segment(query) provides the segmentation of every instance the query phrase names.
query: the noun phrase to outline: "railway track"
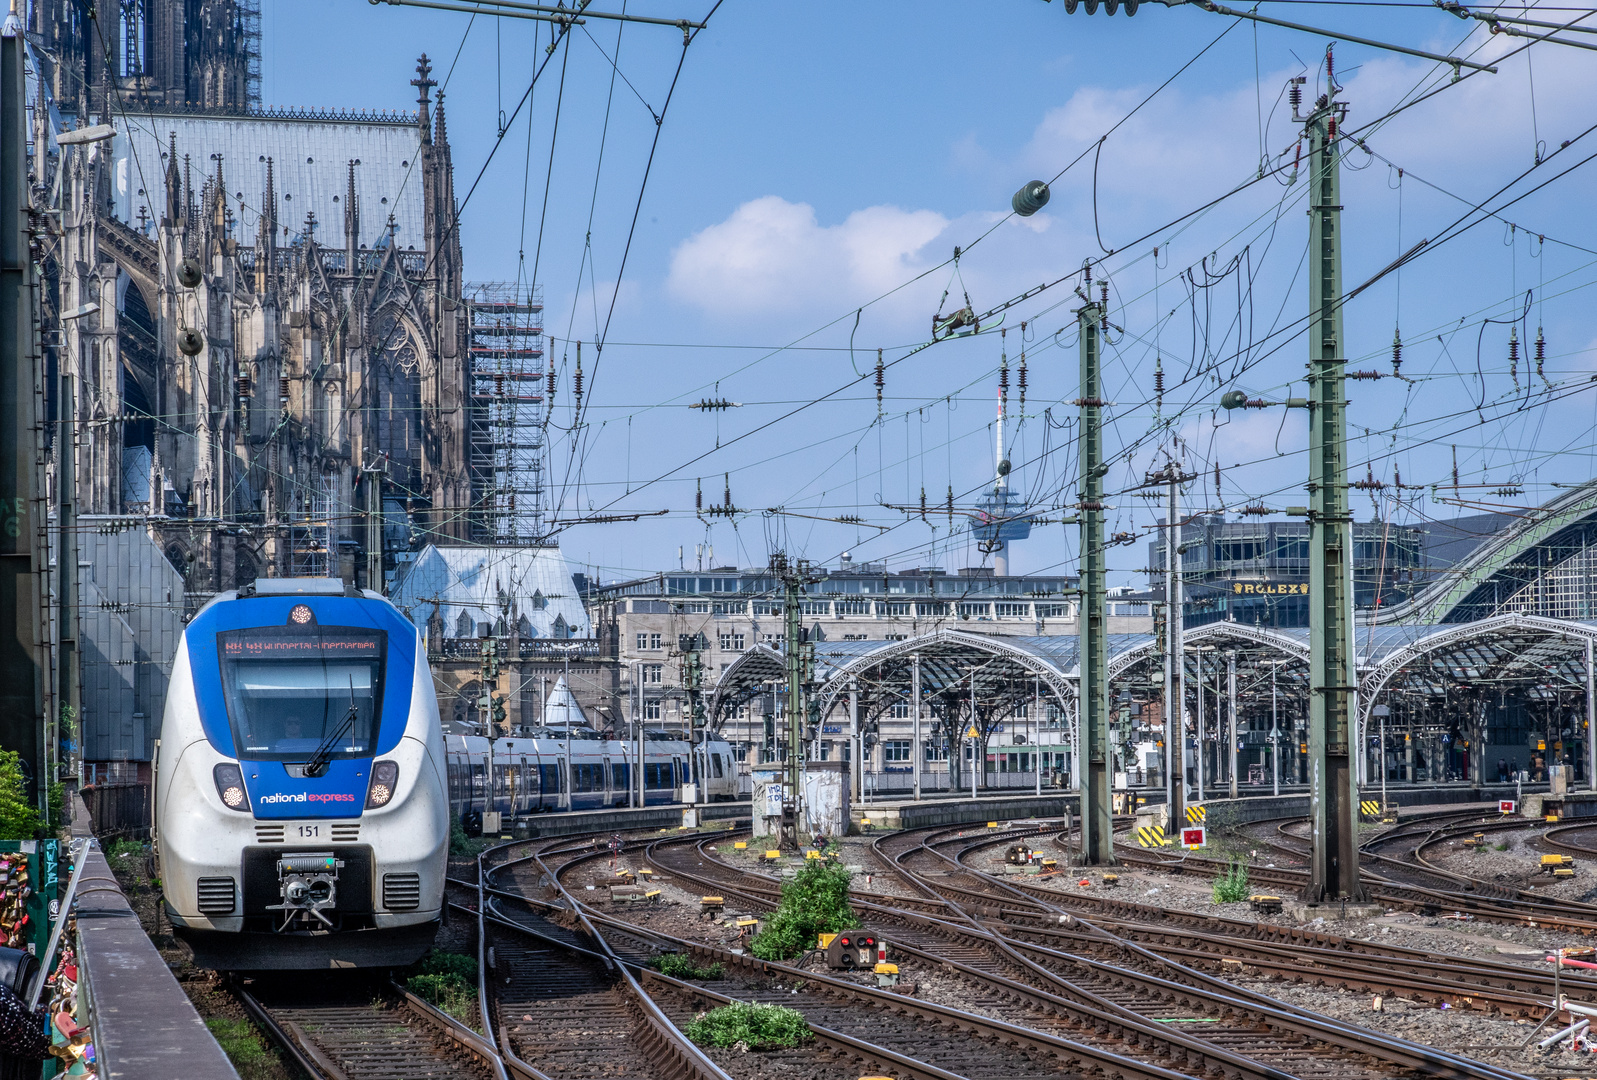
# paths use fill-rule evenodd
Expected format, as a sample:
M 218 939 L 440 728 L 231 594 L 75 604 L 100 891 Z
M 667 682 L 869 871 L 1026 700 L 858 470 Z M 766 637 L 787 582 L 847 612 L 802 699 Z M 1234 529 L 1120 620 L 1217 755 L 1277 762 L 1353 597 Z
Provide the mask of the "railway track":
M 1583 823 L 1561 826 L 1548 829 L 1541 836 L 1541 843 L 1554 852 L 1568 854 L 1587 859 L 1597 859 L 1597 823 Z
M 924 1001 L 788 965 L 769 963 L 698 942 L 686 940 L 590 910 L 586 916 L 630 963 L 640 965 L 661 948 L 684 951 L 729 969 L 725 986 L 700 987 L 697 992 L 798 1007 L 826 1043 L 874 1056 L 897 1075 L 986 1078 L 1037 1075 L 1077 1076 L 1087 1074 L 1153 1078 L 1200 1075 L 1283 1078 L 1286 1074 L 1263 1068 L 1239 1055 L 1218 1051 L 1147 1024 L 1136 1025 L 1103 1010 L 1085 1009 L 1019 982 L 955 962 L 951 965 L 970 997 L 983 1007 L 980 1013 Z M 1094 1039 L 1091 1044 L 1074 1040 L 1072 1034 Z M 556 875 L 573 869 L 569 862 Z
M 1361 941 L 1313 930 L 1199 914 L 1123 901 L 1108 893 L 1068 891 L 1032 884 L 1025 878 L 1007 879 L 1005 885 L 1047 905 L 1040 907 L 933 876 L 942 871 L 928 870 L 922 874 L 1012 935 L 1050 946 L 1092 949 L 1101 945 L 1092 934 L 1037 922 L 1050 909 L 1063 909 L 1164 956 L 1224 976 L 1240 963 L 1259 973 L 1309 984 L 1410 997 L 1425 1002 L 1540 1019 L 1553 992 L 1552 975 L 1518 965 L 1461 957 L 1438 957 L 1430 951 Z M 646 858 L 655 869 L 699 882 L 706 888 L 741 897 L 753 911 L 776 904 L 778 880 L 723 864 L 709 850 L 709 840 L 692 845 L 650 845 Z M 946 920 L 958 917 L 942 899 L 900 897 L 855 890 L 857 904 L 875 920 L 911 911 Z M 1043 830 L 962 839 L 947 829 L 946 846 L 963 845 L 958 861 L 988 846 L 1007 844 L 1023 835 L 1044 835 Z M 1564 989 L 1597 999 L 1597 980 L 1564 973 Z
M 505 1080 L 504 1064 L 492 1046 L 475 1032 L 393 984 L 362 976 L 349 978 L 323 977 L 309 988 L 303 978 L 235 981 L 231 991 L 256 1022 L 309 1077 L 319 1080 L 427 1080 L 453 1078 L 476 1080 Z M 523 1073 L 517 1080 L 538 1080 L 535 1074 Z
M 545 1080 L 608 1080 L 619 1077 L 667 1080 L 731 1080 L 730 1076 L 682 1034 L 679 1027 L 608 950 L 592 948 L 592 936 L 543 918 L 536 928 L 490 917 L 486 893 L 477 889 L 475 906 L 482 963 L 482 1008 L 497 1035 L 500 1052 L 513 1071 Z M 607 853 L 597 839 L 536 844 L 532 858 L 594 858 Z M 479 857 L 479 881 L 489 881 L 497 869 L 491 861 L 511 845 L 501 845 Z M 476 883 L 455 882 L 457 886 L 476 888 Z
M 1533 827 L 1538 824 L 1521 820 L 1484 820 L 1486 813 L 1451 812 L 1424 816 L 1440 820 L 1402 825 L 1364 844 L 1365 874 L 1372 899 L 1394 908 L 1432 916 L 1447 912 L 1465 913 L 1480 919 L 1588 935 L 1597 934 L 1597 905 L 1545 899 L 1530 891 L 1454 873 L 1424 860 L 1424 848 L 1470 833 L 1504 831 Z M 1124 862 L 1148 869 L 1215 876 L 1228 869 L 1228 862 L 1190 855 L 1173 858 L 1163 852 L 1116 844 L 1117 856 Z M 1249 882 L 1283 890 L 1299 890 L 1306 882 L 1306 871 L 1287 867 L 1262 867 L 1249 863 Z M 1303 858 L 1303 849 L 1249 834 L 1247 838 L 1291 857 Z M 1373 850 L 1378 845 L 1418 840 L 1405 859 Z M 1255 825 L 1276 824 L 1279 835 L 1300 840 L 1280 830 L 1302 818 L 1288 818 L 1250 823 Z M 1381 866 L 1381 873 L 1367 868 L 1369 860 Z
M 1169 1040 L 1180 1034 L 1185 1053 L 1202 1055 L 1230 1049 L 1242 1054 L 1250 1072 L 1261 1069 L 1299 1076 L 1513 1075 L 1320 1018 L 1307 1019 L 1260 995 L 1251 995 L 1194 970 L 1186 982 L 1172 977 L 1169 960 L 1146 951 L 1127 962 L 1122 941 L 1106 946 L 1121 954 L 1114 962 L 1093 958 L 1085 945 L 1105 946 L 1101 931 L 1087 931 L 1065 951 L 1058 940 L 1041 944 L 1001 923 L 971 920 L 964 925 L 902 910 L 902 898 L 876 895 L 858 904 L 873 928 L 888 922 L 892 940 L 924 964 L 957 974 L 974 984 L 983 980 L 1005 987 L 1012 998 L 1024 998 L 1033 1018 L 1043 1012 L 1074 1013 L 1077 1023 L 1086 1019 L 1084 1004 L 1107 1014 L 1130 1032 L 1151 1024 Z M 706 842 L 688 840 L 649 844 L 647 860 L 664 873 L 768 907 L 778 884 L 770 878 L 747 876 L 707 855 Z M 939 881 L 932 887 L 955 894 L 953 899 L 996 913 L 1005 901 L 1016 907 L 1041 907 L 994 892 Z M 976 846 L 1013 839 L 1012 832 L 996 841 L 949 837 L 943 844 Z M 945 915 L 957 915 L 957 905 L 927 897 Z M 904 871 L 903 863 L 889 841 L 883 856 Z M 905 853 L 923 861 L 924 849 L 913 843 Z M 914 878 L 935 872 L 921 866 Z

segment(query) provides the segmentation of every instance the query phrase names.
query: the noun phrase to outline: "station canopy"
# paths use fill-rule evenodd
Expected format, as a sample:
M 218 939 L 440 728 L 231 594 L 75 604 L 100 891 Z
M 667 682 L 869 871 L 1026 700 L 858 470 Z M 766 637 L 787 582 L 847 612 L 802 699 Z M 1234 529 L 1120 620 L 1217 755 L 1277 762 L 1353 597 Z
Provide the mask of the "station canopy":
M 815 680 L 822 716 L 848 704 L 850 688 L 859 694 L 862 720 L 878 714 L 896 701 L 909 701 L 917 657 L 924 698 L 951 704 L 970 693 L 972 677 L 981 708 L 1002 714 L 1037 696 L 1053 701 L 1074 717 L 1079 670 L 1078 635 L 1004 636 L 944 628 L 900 640 L 815 642 Z M 1597 620 L 1570 620 L 1506 613 L 1476 622 L 1433 625 L 1356 626 L 1353 631 L 1359 686 L 1357 719 L 1363 727 L 1376 704 L 1395 694 L 1438 696 L 1464 687 L 1517 687 L 1533 697 L 1550 700 L 1586 686 L 1588 642 L 1597 643 Z M 1303 700 L 1308 692 L 1309 630 L 1216 622 L 1185 630 L 1187 678 L 1219 690 L 1230 662 L 1236 664 L 1239 699 L 1271 683 L 1276 693 Z M 768 644 L 758 644 L 739 656 L 723 673 L 709 700 L 709 720 L 715 729 L 741 705 L 781 688 L 785 681 L 784 655 Z M 1163 660 L 1153 634 L 1120 634 L 1108 636 L 1110 691 L 1158 684 Z

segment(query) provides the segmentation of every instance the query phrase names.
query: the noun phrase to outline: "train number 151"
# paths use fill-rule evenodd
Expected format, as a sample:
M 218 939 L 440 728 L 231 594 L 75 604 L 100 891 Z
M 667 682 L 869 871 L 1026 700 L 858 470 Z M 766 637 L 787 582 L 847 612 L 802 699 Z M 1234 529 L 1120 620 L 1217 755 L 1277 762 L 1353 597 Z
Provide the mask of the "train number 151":
M 319 825 L 300 825 L 298 828 L 298 835 L 303 838 L 308 837 L 319 837 Z

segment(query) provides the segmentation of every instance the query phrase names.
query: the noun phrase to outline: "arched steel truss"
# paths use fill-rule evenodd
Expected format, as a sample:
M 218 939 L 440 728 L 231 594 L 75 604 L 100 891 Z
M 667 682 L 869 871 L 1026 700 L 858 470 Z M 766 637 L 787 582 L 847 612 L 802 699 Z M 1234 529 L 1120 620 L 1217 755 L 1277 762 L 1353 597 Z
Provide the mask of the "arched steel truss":
M 1441 626 L 1408 644 L 1394 649 L 1361 675 L 1359 720 L 1361 736 L 1379 696 L 1403 670 L 1416 662 L 1447 652 L 1492 643 L 1509 654 L 1502 661 L 1507 669 L 1530 670 L 1553 659 L 1548 650 L 1549 639 L 1580 642 L 1597 641 L 1597 624 L 1511 613 L 1472 623 Z M 1468 677 L 1466 672 L 1453 677 Z
M 851 684 L 907 683 L 913 658 L 920 656 L 924 692 L 931 697 L 969 681 L 972 671 L 986 671 L 986 691 L 979 691 L 982 707 L 1000 717 L 1031 696 L 1026 679 L 1060 705 L 1067 718 L 1070 746 L 1078 746 L 1076 638 L 997 637 L 941 627 L 935 632 L 904 640 L 875 643 L 844 643 L 846 654 L 834 643 L 819 673 L 818 699 L 823 717 L 846 700 Z M 1503 671 L 1521 672 L 1528 678 L 1545 677 L 1553 663 L 1568 664 L 1568 649 L 1555 643 L 1597 641 L 1597 623 L 1519 614 L 1507 614 L 1471 623 L 1404 628 L 1404 639 L 1386 643 L 1359 657 L 1359 685 L 1355 715 L 1360 746 L 1379 698 L 1409 666 L 1455 651 L 1466 659 L 1488 647 Z M 711 729 L 716 731 L 736 707 L 758 696 L 769 682 L 781 682 L 785 673 L 782 653 L 759 643 L 728 666 L 711 695 L 708 712 Z M 1307 664 L 1308 633 L 1231 623 L 1213 623 L 1189 630 L 1184 637 L 1189 646 L 1234 646 L 1268 650 Z M 1158 660 L 1158 641 L 1150 634 L 1113 652 L 1108 673 L 1111 683 L 1142 662 Z M 868 691 L 864 720 L 882 711 L 892 696 Z M 1455 678 L 1465 678 L 1472 665 L 1461 662 L 1444 671 Z M 866 676 L 885 667 L 893 669 L 889 676 Z M 1004 697 L 1006 680 L 1013 692 Z

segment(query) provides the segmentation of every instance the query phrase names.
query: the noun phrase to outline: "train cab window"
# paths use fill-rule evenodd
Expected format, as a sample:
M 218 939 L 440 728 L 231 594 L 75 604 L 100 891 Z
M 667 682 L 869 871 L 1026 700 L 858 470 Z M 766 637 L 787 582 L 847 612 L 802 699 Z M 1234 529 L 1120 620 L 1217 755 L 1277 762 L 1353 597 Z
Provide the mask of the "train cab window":
M 717 753 L 710 753 L 709 758 L 711 765 L 713 777 L 719 779 L 724 777 L 721 755 Z
M 610 767 L 611 773 L 611 786 L 613 790 L 629 790 L 629 765 L 622 763 L 612 763 Z
M 381 709 L 385 632 L 365 628 L 322 626 L 312 623 L 219 632 L 218 649 L 226 708 L 239 757 L 254 760 L 303 761 L 321 752 L 335 758 L 370 756 L 374 752 Z
M 483 764 L 474 762 L 471 766 L 471 793 L 474 798 L 482 798 L 485 793 L 485 768 Z

